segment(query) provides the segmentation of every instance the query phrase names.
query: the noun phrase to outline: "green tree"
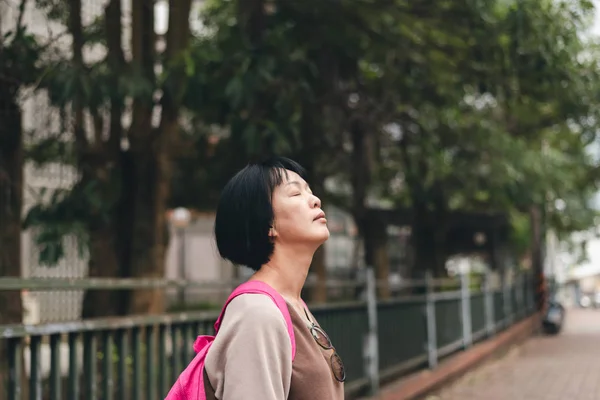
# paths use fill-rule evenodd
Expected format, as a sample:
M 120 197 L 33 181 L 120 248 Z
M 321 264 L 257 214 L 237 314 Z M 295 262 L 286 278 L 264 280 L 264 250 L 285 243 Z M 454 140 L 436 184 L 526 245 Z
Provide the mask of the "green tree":
M 62 161 L 72 161 L 79 173 L 79 179 L 72 190 L 57 192 L 50 202 L 33 208 L 27 218 L 27 224 L 42 227 L 38 240 L 47 246 L 44 262 L 55 263 L 62 255 L 62 238 L 65 234 L 76 233 L 85 239 L 89 254 L 89 274 L 94 277 L 163 277 L 165 252 L 167 242 L 166 209 L 169 196 L 172 165 L 180 139 L 180 108 L 187 76 L 185 59 L 190 35 L 190 0 L 169 1 L 168 33 L 161 39 L 163 50 L 156 52 L 158 39 L 155 30 L 155 1 L 135 0 L 131 3 L 131 40 L 126 46 L 123 42 L 122 4 L 120 0 L 109 0 L 102 14 L 89 26 L 83 26 L 81 0 L 65 2 L 45 2 L 49 15 L 55 15 L 67 27 L 72 47 L 59 59 L 49 61 L 40 87 L 48 91 L 52 105 L 61 110 L 66 129 L 73 134 L 73 140 L 63 148 Z M 98 291 L 89 291 L 84 302 L 84 317 L 130 313 L 155 313 L 163 311 L 162 290 L 141 290 L 126 293 L 121 297 Z M 39 148 L 57 143 L 58 136 L 38 144 L 34 152 L 39 154 Z M 95 51 L 103 56 L 97 61 L 87 59 L 83 53 Z M 124 117 L 130 117 L 130 126 L 123 124 Z M 160 115 L 157 123 L 152 123 L 155 112 Z M 50 152 L 40 162 L 58 154 Z M 125 57 L 126 49 L 130 49 L 130 57 Z
M 375 265 L 378 279 L 387 280 L 385 221 L 371 219 L 367 208 L 368 198 L 391 199 L 395 205 L 413 208 L 413 244 L 416 250 L 415 275 L 429 268 L 441 276 L 447 255 L 446 240 L 450 213 L 457 210 L 513 213 L 529 211 L 530 206 L 556 197 L 553 190 L 561 189 L 561 200 L 579 204 L 579 226 L 563 211 L 549 216 L 558 226 L 570 220 L 565 232 L 580 227 L 587 215 L 585 199 L 594 186 L 594 168 L 583 152 L 592 131 L 595 65 L 593 61 L 577 62 L 580 51 L 593 49 L 576 36 L 586 25 L 580 16 L 589 11 L 588 3 L 454 2 L 441 4 L 434 10 L 419 2 L 373 2 L 365 0 L 335 2 L 210 2 L 204 15 L 207 34 L 195 41 L 193 56 L 196 69 L 186 103 L 211 130 L 215 124 L 228 132 L 217 146 L 208 146 L 205 135 L 198 146 L 218 176 L 228 176 L 240 166 L 238 161 L 274 153 L 292 155 L 308 167 L 311 181 L 321 193 L 327 177 L 352 184 L 352 196 L 326 194 L 353 214 L 365 243 L 367 265 Z M 213 204 L 223 180 L 202 172 L 199 176 L 209 187 Z M 222 163 L 220 154 L 230 154 L 234 161 Z M 577 185 L 563 191 L 563 179 Z M 555 95 L 563 84 L 562 96 Z
M 19 99 L 20 90 L 32 84 L 38 76 L 36 65 L 43 50 L 37 38 L 29 33 L 23 21 L 27 2 L 23 0 L 19 4 L 17 18 L 12 26 L 0 30 L 0 93 L 0 164 L 0 277 L 21 277 L 21 236 L 22 228 L 21 219 L 23 203 L 23 163 L 24 157 L 22 115 Z M 0 325 L 22 323 L 23 313 L 20 291 L 0 291 Z M 8 372 L 5 363 L 0 363 L 0 381 L 4 383 Z M 0 359 L 7 360 L 6 341 L 0 341 Z M 9 5 L 0 4 L 0 12 Z M 4 398 L 4 392 L 0 390 L 0 398 Z
M 437 73 L 417 79 L 410 93 L 428 93 L 428 98 L 410 102 L 399 121 L 402 133 L 399 158 L 392 157 L 388 169 L 398 170 L 396 162 L 401 161 L 400 173 L 395 176 L 405 182 L 404 188 L 393 196 L 399 204 L 413 206 L 415 220 L 413 231 L 417 256 L 417 271 L 425 266 L 440 275 L 444 274 L 446 233 L 449 212 L 455 210 L 472 210 L 492 212 L 529 212 L 531 207 L 558 199 L 571 202 L 561 210 L 551 210 L 550 221 L 565 232 L 580 229 L 593 221 L 586 199 L 596 186 L 595 165 L 584 150 L 595 135 L 597 116 L 593 101 L 596 96 L 598 67 L 592 57 L 582 60 L 582 53 L 594 51 L 579 38 L 587 22 L 580 17 L 589 11 L 589 4 L 545 2 L 537 3 L 517 2 L 513 4 L 504 2 L 480 13 L 488 22 L 471 31 L 468 57 L 453 57 L 453 62 L 464 65 L 471 60 L 473 69 L 456 70 L 455 79 L 447 80 L 458 84 L 447 86 Z M 420 69 L 416 74 L 422 74 L 430 69 Z
M 332 107 L 332 94 L 341 59 L 337 56 L 340 45 L 333 42 L 327 25 L 332 15 L 331 5 L 314 3 L 315 8 L 295 2 L 283 2 L 275 4 L 260 1 L 246 2 L 216 2 L 209 3 L 204 16 L 207 28 L 212 34 L 198 39 L 195 46 L 196 65 L 202 65 L 202 71 L 195 75 L 190 92 L 199 92 L 205 94 L 200 98 L 193 96 L 188 108 L 196 110 L 206 124 L 217 124 L 225 128 L 227 134 L 219 143 L 214 153 L 228 152 L 232 161 L 219 170 L 230 176 L 233 167 L 239 168 L 238 160 L 247 160 L 277 154 L 291 156 L 305 166 L 313 192 L 322 197 L 326 197 L 325 184 L 327 160 L 332 158 L 339 146 L 327 115 L 328 107 Z M 321 249 L 314 257 L 311 271 L 318 276 L 319 285 L 312 293 L 312 301 L 322 302 L 326 299 L 324 254 Z M 322 42 L 325 32 L 329 41 Z

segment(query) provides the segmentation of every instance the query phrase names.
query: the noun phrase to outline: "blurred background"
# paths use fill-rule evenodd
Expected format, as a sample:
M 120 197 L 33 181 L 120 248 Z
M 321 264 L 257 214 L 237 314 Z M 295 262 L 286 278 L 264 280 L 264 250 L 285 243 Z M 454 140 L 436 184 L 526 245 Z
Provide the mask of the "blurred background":
M 312 189 L 323 201 L 332 238 L 316 253 L 304 293 L 330 331 L 348 332 L 348 313 L 357 312 L 356 326 L 368 327 L 369 274 L 373 271 L 376 302 L 401 308 L 376 312 L 380 322 L 399 322 L 385 337 L 398 352 L 396 359 L 379 359 L 381 370 L 423 356 L 431 366 L 431 332 L 414 332 L 419 354 L 403 353 L 398 334 L 407 327 L 400 313 L 413 300 L 416 322 L 431 303 L 448 302 L 434 313 L 439 339 L 450 353 L 474 340 L 464 332 L 491 334 L 498 320 L 507 328 L 513 320 L 543 309 L 550 298 L 579 309 L 600 307 L 599 185 L 600 181 L 600 20 L 590 0 L 459 0 L 453 1 L 385 0 L 0 0 L 0 344 L 0 358 L 13 360 L 0 369 L 0 379 L 24 360 L 24 377 L 32 377 L 27 388 L 14 378 L 6 385 L 9 398 L 31 395 L 73 399 L 100 389 L 87 381 L 79 388 L 53 385 L 79 380 L 73 349 L 83 342 L 83 364 L 96 368 L 95 334 L 109 333 L 98 355 L 127 328 L 163 346 L 150 331 L 194 337 L 235 287 L 252 272 L 220 260 L 213 239 L 214 210 L 221 188 L 234 173 L 250 162 L 273 154 L 291 157 L 305 166 Z M 343 359 L 357 358 L 349 373 L 357 381 L 373 377 L 363 367 L 362 337 L 357 334 L 358 348 L 341 344 Z M 150 374 L 136 383 L 135 360 L 130 381 L 106 387 L 153 399 Z M 170 376 L 189 360 L 190 343 L 182 343 L 184 356 L 163 374 L 158 393 L 170 385 Z M 119 346 L 115 366 L 130 353 Z M 42 373 L 30 367 L 38 362 L 48 366 Z M 51 360 L 64 359 L 61 368 L 51 366 Z

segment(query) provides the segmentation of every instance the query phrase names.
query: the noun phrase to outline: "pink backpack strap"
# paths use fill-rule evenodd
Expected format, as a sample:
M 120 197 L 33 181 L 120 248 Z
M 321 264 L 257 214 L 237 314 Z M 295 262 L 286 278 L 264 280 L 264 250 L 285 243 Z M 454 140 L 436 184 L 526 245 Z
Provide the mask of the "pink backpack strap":
M 286 322 L 287 328 L 291 343 L 292 349 L 292 360 L 294 360 L 296 352 L 296 345 L 293 325 L 287 304 L 281 295 L 274 289 L 266 283 L 259 281 L 249 281 L 240 285 L 231 293 L 224 306 L 214 326 L 215 330 L 215 333 L 218 332 L 221 322 L 228 304 L 236 297 L 242 294 L 263 294 L 269 296 L 275 303 L 283 315 Z

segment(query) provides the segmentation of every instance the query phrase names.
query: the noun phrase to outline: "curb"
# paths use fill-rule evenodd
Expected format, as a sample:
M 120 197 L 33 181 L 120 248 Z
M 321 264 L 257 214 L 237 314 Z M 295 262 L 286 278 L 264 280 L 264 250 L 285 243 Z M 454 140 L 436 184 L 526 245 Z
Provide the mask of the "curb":
M 461 376 L 490 358 L 500 351 L 512 345 L 523 342 L 538 330 L 540 321 L 540 316 L 536 313 L 493 337 L 480 343 L 465 351 L 460 352 L 439 364 L 436 369 L 420 371 L 401 379 L 385 388 L 377 395 L 362 400 L 414 400 L 444 386 L 444 385 Z

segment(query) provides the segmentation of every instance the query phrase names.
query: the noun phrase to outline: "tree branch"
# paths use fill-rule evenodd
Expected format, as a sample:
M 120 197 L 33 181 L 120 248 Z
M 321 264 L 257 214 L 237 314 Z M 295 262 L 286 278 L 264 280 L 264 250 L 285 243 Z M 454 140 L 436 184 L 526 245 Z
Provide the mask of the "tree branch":
M 161 128 L 157 133 L 162 132 L 162 127 L 166 123 L 175 121 L 178 116 L 178 104 L 184 89 L 185 73 L 182 67 L 178 64 L 177 58 L 189 45 L 190 34 L 189 17 L 191 9 L 191 0 L 170 0 L 169 5 L 169 17 L 166 48 L 166 58 L 165 62 L 167 68 L 174 68 L 177 70 L 170 77 L 163 88 L 163 95 L 161 99 L 162 112 L 161 117 Z
M 132 51 L 132 62 L 135 68 L 143 74 L 144 78 L 148 79 L 152 81 L 154 77 L 155 47 L 154 16 L 154 1 L 150 0 L 132 0 L 132 35 L 131 39 Z
M 265 23 L 265 4 L 264 0 L 237 0 L 238 8 L 238 17 L 244 30 L 244 31 L 253 47 L 257 47 L 260 43 L 263 34 Z
M 69 30 L 72 36 L 72 48 L 73 56 L 72 61 L 75 68 L 76 74 L 82 74 L 84 69 L 82 49 L 83 50 L 84 41 L 81 17 L 81 0 L 69 0 Z M 83 111 L 84 107 L 80 85 L 78 78 L 76 92 L 72 103 L 72 107 L 74 115 L 74 134 L 77 147 L 82 151 L 86 149 L 88 144 L 85 133 Z
M 166 35 L 167 39 L 166 50 L 167 60 L 171 61 L 183 50 L 188 47 L 190 35 L 189 17 L 191 9 L 191 0 L 170 0 L 169 5 L 169 12 L 168 31 Z
M 105 27 L 107 42 L 107 61 L 110 69 L 111 81 L 113 88 L 111 95 L 110 122 L 110 128 L 108 142 L 109 151 L 116 153 L 120 147 L 120 142 L 123 132 L 121 121 L 124 107 L 122 98 L 118 90 L 119 80 L 119 75 L 123 69 L 125 62 L 121 40 L 122 36 L 121 7 L 121 0 L 111 0 L 105 9 Z
M 153 88 L 155 83 L 155 52 L 156 36 L 154 30 L 154 0 L 132 0 L 132 17 L 131 34 L 132 62 L 133 72 L 139 74 L 145 81 L 144 83 Z M 139 144 L 148 139 L 147 135 L 151 132 L 152 128 L 151 118 L 153 107 L 153 100 L 151 95 L 146 95 L 135 98 L 133 103 L 132 122 L 130 129 L 129 137 L 132 141 L 132 146 L 136 147 L 139 137 Z
M 17 35 L 21 34 L 23 30 L 23 23 L 24 15 L 26 8 L 28 0 L 21 0 L 21 2 L 19 6 L 19 14 L 17 19 L 16 28 Z
M 90 107 L 90 113 L 92 117 L 94 130 L 94 146 L 101 146 L 103 142 L 103 137 L 102 139 L 104 128 L 104 122 L 102 114 L 102 110 L 97 108 L 91 109 Z

